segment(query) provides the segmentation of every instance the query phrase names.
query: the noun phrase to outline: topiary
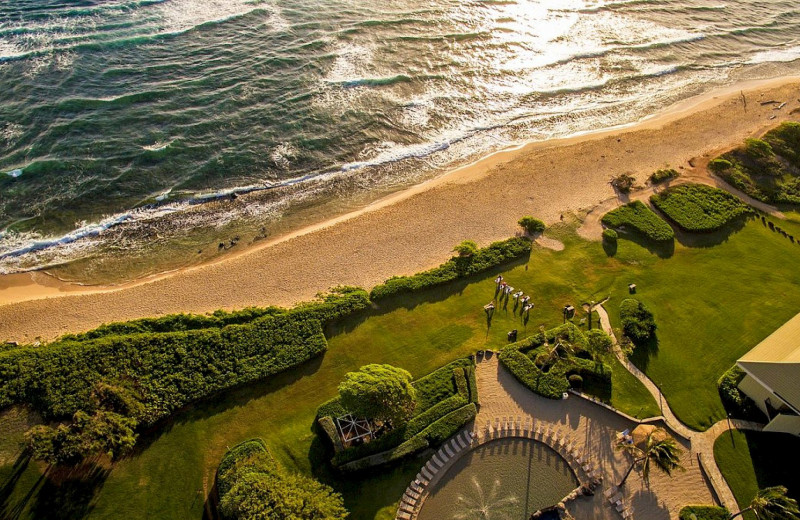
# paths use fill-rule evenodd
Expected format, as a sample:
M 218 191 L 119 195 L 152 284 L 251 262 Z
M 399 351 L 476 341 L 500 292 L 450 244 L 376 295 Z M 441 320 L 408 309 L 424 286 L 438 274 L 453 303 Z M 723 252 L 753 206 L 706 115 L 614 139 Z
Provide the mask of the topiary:
M 618 239 L 618 234 L 615 230 L 611 229 L 604 229 L 602 234 L 602 238 L 606 241 L 610 243 L 616 243 Z
M 573 374 L 568 377 L 568 382 L 569 380 L 570 387 L 575 389 L 582 388 L 583 382 L 583 377 L 578 374 Z
M 542 233 L 545 229 L 545 223 L 541 220 L 535 218 L 531 216 L 523 216 L 517 223 L 529 234 Z

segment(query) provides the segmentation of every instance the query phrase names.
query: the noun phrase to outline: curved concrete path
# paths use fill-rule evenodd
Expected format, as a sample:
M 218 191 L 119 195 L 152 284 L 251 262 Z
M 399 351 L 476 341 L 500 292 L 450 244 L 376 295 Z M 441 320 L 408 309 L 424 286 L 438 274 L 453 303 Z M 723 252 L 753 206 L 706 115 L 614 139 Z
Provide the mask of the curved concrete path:
M 721 504 L 733 512 L 738 511 L 738 505 L 714 458 L 713 449 L 714 443 L 718 436 L 732 428 L 734 429 L 759 431 L 763 429 L 763 424 L 735 419 L 719 421 L 703 433 L 689 428 L 676 417 L 657 385 L 627 358 L 620 347 L 610 322 L 608 314 L 601 302 L 595 308 L 599 315 L 602 328 L 613 338 L 613 349 L 616 357 L 647 389 L 655 399 L 661 403 L 662 415 L 667 426 L 690 442 L 693 451 L 697 454 Z

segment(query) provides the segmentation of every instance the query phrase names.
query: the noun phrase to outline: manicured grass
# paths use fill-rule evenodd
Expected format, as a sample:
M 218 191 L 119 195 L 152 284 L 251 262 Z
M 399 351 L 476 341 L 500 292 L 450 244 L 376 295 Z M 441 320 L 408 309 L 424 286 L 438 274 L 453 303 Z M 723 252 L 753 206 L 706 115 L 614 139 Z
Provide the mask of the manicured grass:
M 800 477 L 797 472 L 800 465 L 800 438 L 787 434 L 756 432 L 734 430 L 719 436 L 714 445 L 714 456 L 740 507 L 746 507 L 759 489 L 772 486 L 782 485 L 787 487 L 789 496 L 800 500 Z M 748 513 L 744 517 L 749 520 L 755 520 L 754 516 Z
M 564 242 L 567 248 L 560 252 L 535 248 L 529 262 L 503 268 L 507 282 L 531 294 L 536 305 L 527 325 L 512 313 L 513 299 L 506 310 L 499 304 L 489 328 L 483 308 L 494 296 L 496 269 L 469 281 L 460 281 L 381 303 L 381 308 L 364 315 L 351 318 L 328 332 L 329 348 L 325 355 L 275 379 L 230 391 L 180 413 L 141 443 L 140 451 L 117 464 L 109 476 L 95 475 L 89 484 L 55 491 L 38 480 L 40 470 L 32 464 L 0 499 L 0 510 L 20 512 L 17 518 L 45 518 L 44 510 L 58 510 L 58 497 L 75 505 L 73 518 L 201 518 L 219 460 L 228 448 L 249 437 L 263 437 L 275 457 L 286 469 L 313 474 L 342 492 L 355 520 L 386 516 L 420 466 L 412 460 L 381 472 L 346 480 L 326 472 L 322 447 L 311 430 L 317 406 L 336 394 L 336 387 L 345 373 L 368 363 L 390 363 L 408 369 L 416 378 L 479 349 L 505 346 L 507 331 L 517 328 L 522 336 L 561 324 L 563 305 L 570 303 L 578 309 L 577 324 L 584 315 L 579 304 L 612 296 L 606 307 L 618 326 L 618 305 L 627 295 L 627 283 L 638 284 L 638 296 L 655 314 L 658 341 L 635 354 L 635 361 L 662 386 L 667 399 L 681 419 L 696 427 L 704 427 L 724 417 L 716 386 L 717 379 L 734 361 L 800 310 L 800 272 L 796 268 L 800 247 L 753 220 L 736 232 L 705 235 L 690 245 L 677 242 L 671 255 L 659 255 L 634 242 L 620 238 L 615 256 L 608 257 L 600 242 L 586 242 L 564 227 L 546 231 Z M 611 404 L 633 414 L 657 413 L 657 406 L 638 382 L 621 370 L 615 370 Z

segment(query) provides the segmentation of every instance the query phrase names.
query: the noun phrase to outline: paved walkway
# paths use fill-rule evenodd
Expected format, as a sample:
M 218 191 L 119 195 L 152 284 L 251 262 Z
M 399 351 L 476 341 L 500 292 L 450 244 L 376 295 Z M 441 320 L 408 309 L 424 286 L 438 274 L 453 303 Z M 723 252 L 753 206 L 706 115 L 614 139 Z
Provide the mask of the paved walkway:
M 602 328 L 611 336 L 614 342 L 614 353 L 617 358 L 648 390 L 655 399 L 661 403 L 663 418 L 668 427 L 689 441 L 693 450 L 702 462 L 707 475 L 713 487 L 719 502 L 733 512 L 738 511 L 738 505 L 714 458 L 713 449 L 715 440 L 723 433 L 732 428 L 744 430 L 761 430 L 764 426 L 757 423 L 735 419 L 720 421 L 704 432 L 698 432 L 687 427 L 675 416 L 656 384 L 627 358 L 622 351 L 611 326 L 608 314 L 602 304 L 598 304 L 595 308 L 599 315 Z

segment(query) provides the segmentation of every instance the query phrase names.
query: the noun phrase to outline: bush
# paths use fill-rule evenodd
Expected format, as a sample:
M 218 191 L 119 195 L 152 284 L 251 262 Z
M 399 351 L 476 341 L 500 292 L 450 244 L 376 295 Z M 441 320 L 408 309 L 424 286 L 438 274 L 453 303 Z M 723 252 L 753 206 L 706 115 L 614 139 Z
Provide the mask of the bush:
M 242 443 L 229 450 L 223 458 L 217 471 L 217 487 L 220 498 L 220 510 L 222 517 L 231 520 L 254 520 L 265 518 L 276 520 L 287 520 L 300 518 L 342 520 L 348 516 L 341 496 L 329 487 L 305 476 L 289 474 L 280 468 L 269 453 L 262 439 L 253 439 Z
M 650 182 L 653 184 L 659 184 L 664 182 L 668 180 L 674 179 L 679 177 L 679 173 L 674 169 L 659 169 L 650 175 Z
M 453 248 L 453 252 L 457 253 L 461 257 L 470 257 L 474 255 L 478 250 L 478 245 L 473 241 L 469 240 L 465 240 Z
M 622 301 L 620 307 L 620 317 L 625 335 L 629 337 L 634 343 L 639 344 L 648 340 L 652 337 L 656 330 L 656 326 L 653 315 L 645 305 L 637 299 L 630 298 Z
M 341 405 L 353 415 L 372 420 L 377 419 L 390 422 L 395 426 L 400 424 L 410 417 L 416 405 L 416 390 L 411 383 L 412 377 L 410 373 L 405 370 L 386 364 L 371 364 L 362 367 L 357 371 L 347 373 L 338 387 Z M 461 373 L 463 378 L 463 369 Z
M 738 198 L 720 189 L 700 184 L 686 184 L 669 188 L 657 194 L 651 196 L 650 201 L 673 222 L 685 231 L 696 232 L 709 232 L 719 230 L 729 223 L 751 211 L 747 205 Z
M 384 283 L 373 288 L 370 294 L 370 298 L 375 301 L 432 287 L 482 272 L 529 253 L 531 249 L 531 243 L 527 239 L 516 237 L 500 242 L 496 242 L 483 249 L 479 249 L 473 256 L 465 258 L 454 258 L 436 268 L 409 276 L 392 277 Z
M 616 243 L 618 239 L 618 234 L 615 230 L 611 229 L 604 229 L 602 234 L 602 238 L 606 241 L 610 243 Z
M 674 239 L 674 232 L 671 227 L 640 201 L 635 201 L 619 207 L 605 214 L 602 218 L 602 223 L 606 226 L 617 230 L 629 228 L 654 241 L 668 241 Z
M 634 187 L 636 179 L 632 176 L 628 174 L 622 174 L 612 179 L 611 184 L 613 188 L 622 193 L 629 193 L 632 189 Z
M 720 173 L 729 170 L 733 168 L 733 164 L 729 161 L 721 158 L 717 158 L 710 161 L 708 166 L 712 171 L 716 173 Z
M 763 414 L 754 401 L 741 391 L 738 386 L 746 374 L 738 365 L 733 365 L 729 370 L 724 373 L 718 381 L 718 390 L 725 409 L 735 417 L 737 418 L 759 422 L 764 422 L 765 418 Z
M 727 509 L 727 508 L 715 506 L 685 506 L 679 511 L 679 520 L 728 520 L 731 518 L 731 514 Z
M 530 235 L 543 232 L 546 227 L 544 222 L 531 216 L 524 216 L 518 221 L 518 225 L 523 228 L 524 231 Z

